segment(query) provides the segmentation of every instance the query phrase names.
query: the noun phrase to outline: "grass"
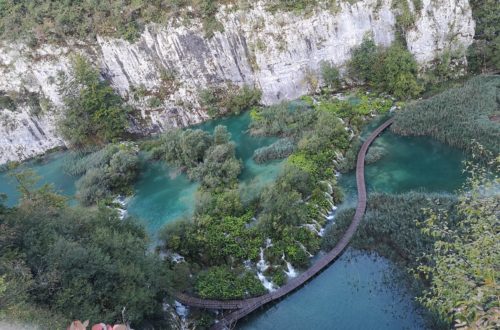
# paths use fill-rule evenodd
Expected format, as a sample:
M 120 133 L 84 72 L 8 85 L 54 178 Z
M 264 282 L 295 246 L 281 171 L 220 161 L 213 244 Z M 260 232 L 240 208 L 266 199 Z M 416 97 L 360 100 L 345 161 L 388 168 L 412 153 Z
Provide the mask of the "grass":
M 495 155 L 500 152 L 500 76 L 484 75 L 475 77 L 469 80 L 461 87 L 448 90 L 428 99 L 409 104 L 405 109 L 396 115 L 392 130 L 400 135 L 424 135 L 433 137 L 451 146 L 472 151 L 473 141 L 477 142 Z

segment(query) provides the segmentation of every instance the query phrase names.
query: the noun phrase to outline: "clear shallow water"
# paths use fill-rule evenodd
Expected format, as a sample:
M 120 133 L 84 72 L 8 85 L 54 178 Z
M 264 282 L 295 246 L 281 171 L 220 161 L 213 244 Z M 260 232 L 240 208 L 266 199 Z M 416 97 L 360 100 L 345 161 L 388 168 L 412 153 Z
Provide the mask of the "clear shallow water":
M 401 286 L 396 285 L 389 280 L 398 269 L 387 259 L 349 249 L 338 260 L 305 286 L 281 301 L 254 314 L 239 324 L 239 328 L 248 330 L 253 329 L 263 330 L 268 329 L 344 329 L 348 330 L 367 329 L 425 329 L 424 321 L 417 311 L 411 295 Z M 398 193 L 414 190 L 434 192 L 445 191 L 452 192 L 461 187 L 465 178 L 461 171 L 464 154 L 459 150 L 450 148 L 427 137 L 402 137 L 386 131 L 372 144 L 387 150 L 379 161 L 365 166 L 365 176 L 368 192 L 379 192 Z M 339 181 L 345 195 L 345 200 L 339 208 L 355 206 L 357 189 L 354 171 L 340 176 Z M 366 127 L 362 135 L 366 136 L 383 121 L 378 119 Z
M 68 154 L 64 152 L 55 152 L 48 155 L 39 160 L 30 161 L 21 165 L 21 168 L 29 168 L 35 171 L 36 174 L 40 176 L 40 180 L 39 185 L 48 184 L 52 184 L 57 191 L 63 195 L 70 197 L 74 196 L 76 192 L 75 183 L 77 179 L 64 173 L 63 166 Z M 0 193 L 5 193 L 7 196 L 7 200 L 6 205 L 11 207 L 17 204 L 20 197 L 20 195 L 17 189 L 17 185 L 12 177 L 10 177 L 8 172 L 0 172 Z
M 416 311 L 409 295 L 396 286 L 387 284 L 387 275 L 396 271 L 388 260 L 348 250 L 339 260 L 308 284 L 282 301 L 253 315 L 238 326 L 244 329 L 419 329 L 424 327 L 422 320 Z M 386 131 L 373 145 L 390 148 L 390 152 L 377 162 L 366 166 L 366 180 L 369 191 L 402 192 L 414 189 L 429 191 L 453 191 L 460 187 L 464 179 L 461 173 L 462 152 L 423 137 L 400 137 Z M 192 211 L 194 206 L 194 194 L 198 185 L 188 180 L 183 174 L 177 174 L 165 165 L 157 162 L 151 162 L 146 165 L 135 187 L 136 192 L 128 207 L 129 213 L 138 216 L 153 236 L 166 223 Z M 263 165 L 255 164 L 251 158 L 254 149 L 275 142 L 273 138 L 252 137 L 245 134 L 250 119 L 248 113 L 240 116 L 214 121 L 199 125 L 201 129 L 211 131 L 219 124 L 226 125 L 237 145 L 237 155 L 246 166 L 241 176 L 243 189 L 251 194 L 273 180 L 282 166 L 282 161 Z M 56 153 L 48 156 L 41 162 L 29 162 L 24 165 L 33 168 L 42 178 L 42 183 L 53 183 L 57 190 L 68 196 L 74 196 L 76 178 L 65 175 L 62 169 L 66 153 Z M 356 190 L 354 172 L 340 176 L 339 180 L 347 196 L 347 200 L 341 207 L 355 203 Z M 5 173 L 0 173 L 0 191 L 9 194 L 8 205 L 13 206 L 19 197 L 14 184 Z M 365 135 L 369 134 L 377 125 L 376 120 L 365 129 Z
M 453 192 L 461 188 L 465 180 L 462 163 L 465 159 L 464 153 L 458 149 L 451 148 L 439 142 L 428 137 L 406 137 L 397 135 L 387 130 L 373 143 L 372 148 L 383 148 L 384 156 L 375 163 L 365 165 L 365 178 L 368 192 L 400 193 L 415 190 L 429 192 Z M 355 171 L 340 176 L 339 182 L 345 194 L 346 198 L 344 205 L 350 206 L 356 202 L 356 189 Z M 364 136 L 378 125 L 372 123 L 365 129 Z
M 237 329 L 254 330 L 331 329 L 355 330 L 362 329 L 421 329 L 425 328 L 423 320 L 416 312 L 410 296 L 391 282 L 392 276 L 397 270 L 390 262 L 383 258 L 349 249 L 331 266 L 299 290 L 278 303 L 272 305 L 240 322 Z
M 160 162 L 152 162 L 147 164 L 135 186 L 135 194 L 128 204 L 128 214 L 138 217 L 141 222 L 145 224 L 148 232 L 154 236 L 166 223 L 176 220 L 183 216 L 189 216 L 194 211 L 195 201 L 195 194 L 198 184 L 189 180 L 186 175 L 178 173 L 173 169 Z M 206 122 L 193 127 L 212 133 L 217 125 L 223 125 L 227 127 L 232 139 L 236 144 L 236 156 L 243 161 L 244 168 L 240 176 L 241 182 L 241 189 L 244 189 L 246 195 L 254 195 L 265 185 L 272 182 L 281 169 L 282 162 L 278 161 L 262 165 L 256 164 L 252 158 L 255 149 L 268 145 L 274 142 L 277 138 L 261 137 L 254 137 L 245 133 L 251 120 L 248 112 L 241 115 Z
M 194 208 L 195 196 L 198 184 L 189 180 L 186 175 L 179 173 L 162 162 L 151 162 L 144 163 L 138 180 L 134 186 L 134 195 L 130 200 L 127 207 L 128 213 L 138 218 L 146 227 L 149 233 L 154 236 L 165 224 L 178 218 L 192 214 Z M 209 121 L 194 127 L 212 133 L 217 125 L 226 125 L 236 145 L 236 156 L 243 161 L 244 168 L 240 176 L 241 182 L 240 186 L 247 198 L 254 196 L 266 185 L 272 182 L 278 174 L 282 166 L 283 161 L 276 161 L 261 165 L 255 163 L 252 158 L 255 149 L 268 145 L 277 140 L 273 137 L 256 137 L 246 134 L 251 120 L 248 112 L 238 116 Z M 31 168 L 41 176 L 41 184 L 52 183 L 59 192 L 67 196 L 74 196 L 76 191 L 75 183 L 78 178 L 66 175 L 63 170 L 63 165 L 69 153 L 59 152 L 45 156 L 41 161 L 26 162 L 23 166 Z M 19 198 L 15 182 L 9 177 L 7 172 L 2 172 L 0 176 L 0 192 L 8 195 L 7 205 L 12 206 L 16 204 Z

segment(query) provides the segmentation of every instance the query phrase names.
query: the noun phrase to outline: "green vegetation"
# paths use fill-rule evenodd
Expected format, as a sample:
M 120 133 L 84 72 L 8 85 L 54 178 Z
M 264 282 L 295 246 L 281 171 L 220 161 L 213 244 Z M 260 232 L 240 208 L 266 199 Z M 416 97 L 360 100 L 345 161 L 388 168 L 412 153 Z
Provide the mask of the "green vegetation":
M 349 64 L 350 73 L 354 76 L 380 91 L 388 92 L 398 98 L 403 99 L 412 98 L 418 96 L 423 89 L 417 80 L 417 63 L 409 51 L 403 46 L 398 43 L 394 43 L 390 47 L 386 48 L 377 47 L 371 38 L 366 37 L 361 45 L 355 48 L 352 54 L 352 58 Z
M 260 295 L 266 293 L 266 291 L 260 282 L 251 272 L 242 270 L 238 271 L 233 270 L 226 267 L 213 267 L 199 274 L 199 279 L 196 285 L 197 294 L 204 298 L 210 298 L 229 299 Z
M 292 154 L 295 149 L 295 145 L 291 139 L 287 138 L 283 138 L 268 146 L 260 148 L 254 151 L 253 159 L 254 159 L 256 163 L 263 163 L 272 160 L 285 158 Z
M 470 151 L 472 146 L 471 141 L 477 141 L 487 149 L 496 154 L 500 153 L 500 146 L 498 142 L 500 138 L 499 110 L 498 96 L 500 92 L 500 76 L 478 76 L 467 81 L 463 87 L 448 90 L 431 98 L 410 104 L 402 111 L 397 114 L 392 128 L 396 133 L 406 135 L 429 135 L 452 146 L 462 148 Z
M 500 158 L 494 159 L 488 151 L 476 145 L 474 162 L 467 162 L 468 182 L 459 196 L 410 192 L 398 195 L 375 194 L 370 196 L 366 214 L 351 244 L 357 248 L 374 250 L 404 266 L 417 282 L 408 279 L 419 298 L 418 299 L 430 312 L 434 317 L 435 327 L 450 328 L 450 324 L 487 329 L 493 326 L 498 319 L 499 293 L 498 283 L 499 279 L 498 265 L 500 258 L 499 233 L 494 227 L 498 226 L 499 180 L 497 175 L 500 170 Z M 348 209 L 338 213 L 335 224 L 328 229 L 322 242 L 325 249 L 333 247 L 352 220 L 354 209 Z M 478 164 L 484 163 L 483 159 L 488 159 L 486 167 Z
M 162 303 L 169 280 L 168 272 L 157 255 L 148 253 L 149 242 L 144 230 L 129 220 L 120 220 L 116 212 L 109 208 L 90 209 L 66 206 L 65 198 L 54 193 L 51 187 L 46 185 L 38 189 L 34 189 L 37 179 L 29 172 L 15 172 L 14 176 L 18 183 L 22 198 L 18 206 L 11 208 L 0 207 L 0 316 L 5 319 L 13 319 L 39 325 L 48 329 L 63 328 L 73 319 L 90 319 L 91 323 L 105 322 L 111 324 L 122 320 L 123 308 L 126 319 L 139 328 L 144 320 L 161 328 L 166 326 L 162 309 Z
M 265 108 L 252 110 L 252 121 L 250 125 L 250 132 L 255 135 L 276 136 L 290 137 L 296 139 L 299 137 L 303 130 L 314 122 L 315 116 L 313 109 L 306 104 L 301 102 L 290 103 L 288 102 L 283 102 L 283 103 Z
M 65 110 L 64 115 L 60 122 L 60 130 L 64 138 L 73 145 L 79 147 L 89 145 L 98 145 L 118 140 L 125 135 L 129 125 L 128 115 L 131 111 L 130 107 L 125 106 L 123 100 L 114 91 L 106 81 L 101 80 L 99 73 L 83 56 L 76 56 L 73 60 L 71 73 L 69 77 L 63 74 L 59 75 L 59 91 L 64 98 Z
M 221 29 L 214 17 L 220 4 L 226 1 L 203 0 L 199 1 L 190 0 L 182 1 L 133 1 L 121 2 L 107 1 L 98 3 L 88 0 L 76 2 L 65 2 L 45 0 L 29 1 L 4 0 L 0 2 L 0 36 L 4 39 L 12 39 L 20 37 L 29 37 L 32 44 L 47 42 L 63 42 L 68 38 L 95 38 L 97 34 L 119 37 L 132 41 L 136 39 L 148 22 L 164 23 L 175 18 L 187 19 L 192 18 L 201 18 L 207 36 L 211 36 L 215 30 Z
M 420 299 L 426 307 L 438 313 L 442 319 L 459 326 L 467 326 L 488 329 L 498 325 L 498 313 L 500 306 L 500 273 L 498 269 L 500 258 L 500 235 L 498 229 L 498 208 L 500 201 L 499 186 L 500 156 L 488 162 L 489 168 L 483 167 L 471 161 L 467 163 L 467 170 L 470 175 L 467 190 L 460 196 L 458 204 L 455 209 L 459 223 L 453 225 L 456 221 L 452 215 L 442 211 L 428 211 L 426 220 L 421 225 L 423 233 L 434 241 L 431 254 L 422 259 L 418 269 L 431 283 Z M 491 160 L 491 153 L 479 148 L 478 152 L 486 152 L 486 158 Z
M 49 42 L 63 42 L 69 38 L 78 38 L 82 39 L 95 38 L 97 34 L 107 36 L 120 37 L 130 41 L 135 41 L 146 25 L 151 22 L 162 24 L 173 21 L 189 24 L 193 19 L 201 20 L 206 37 L 211 38 L 214 33 L 223 29 L 222 24 L 216 20 L 216 15 L 221 5 L 229 4 L 236 8 L 246 9 L 251 3 L 237 3 L 227 0 L 180 0 L 172 1 L 162 0 L 148 1 L 140 0 L 120 2 L 110 1 L 102 1 L 97 4 L 93 1 L 89 0 L 74 2 L 43 0 L 30 1 L 26 0 L 1 0 L 0 5 L 0 38 L 10 40 L 25 37 L 33 45 Z M 282 0 L 268 0 L 266 8 L 270 11 L 294 11 L 300 13 L 307 12 L 323 2 L 315 0 L 302 0 L 298 1 Z M 335 3 L 329 0 L 328 4 Z
M 213 87 L 200 91 L 200 98 L 201 104 L 207 111 L 211 117 L 218 117 L 231 114 L 238 114 L 249 109 L 253 106 L 258 105 L 260 101 L 262 93 L 259 89 L 253 88 L 246 85 L 240 88 L 231 85 L 226 88 L 220 87 Z
M 98 151 L 88 154 L 82 151 L 78 152 L 73 152 L 73 156 L 65 165 L 65 170 L 68 174 L 82 177 L 76 182 L 77 190 L 77 197 L 81 204 L 86 206 L 102 202 L 109 203 L 112 197 L 119 194 L 126 195 L 131 194 L 131 186 L 138 174 L 139 164 L 138 150 L 134 145 L 122 143 L 123 144 L 111 144 Z
M 325 85 L 334 90 L 340 88 L 341 85 L 340 76 L 339 70 L 329 62 L 322 62 L 320 66 L 321 76 Z
M 289 156 L 282 172 L 274 182 L 249 198 L 239 186 L 238 179 L 241 169 L 241 163 L 236 157 L 233 144 L 225 126 L 217 126 L 213 135 L 199 130 L 174 130 L 166 133 L 149 146 L 152 155 L 158 159 L 163 159 L 185 171 L 192 178 L 200 182 L 193 216 L 167 225 L 160 234 L 163 250 L 180 254 L 186 261 L 172 267 L 174 278 L 192 278 L 193 280 L 177 280 L 173 282 L 177 290 L 186 291 L 205 297 L 226 299 L 241 298 L 263 293 L 264 289 L 254 274 L 241 267 L 245 261 L 257 262 L 261 251 L 270 266 L 264 274 L 281 286 L 287 279 L 285 272 L 287 261 L 296 267 L 308 267 L 310 256 L 320 249 L 319 231 L 325 223 L 325 215 L 342 197 L 336 185 L 334 160 L 339 158 L 349 148 L 351 132 L 347 131 L 342 116 L 347 119 L 356 116 L 359 125 L 371 114 L 385 111 L 392 105 L 392 101 L 360 94 L 360 98 L 351 98 L 344 104 L 324 96 L 312 107 L 308 105 L 308 100 L 281 104 L 267 108 L 254 108 L 251 113 L 252 122 L 250 126 L 251 134 L 279 137 L 278 143 L 256 151 L 255 157 L 262 161 Z
M 500 3 L 495 0 L 471 0 L 470 4 L 472 8 L 472 14 L 476 23 L 474 40 L 473 44 L 469 47 L 467 57 L 469 68 L 472 72 L 478 73 L 496 70 L 500 70 Z

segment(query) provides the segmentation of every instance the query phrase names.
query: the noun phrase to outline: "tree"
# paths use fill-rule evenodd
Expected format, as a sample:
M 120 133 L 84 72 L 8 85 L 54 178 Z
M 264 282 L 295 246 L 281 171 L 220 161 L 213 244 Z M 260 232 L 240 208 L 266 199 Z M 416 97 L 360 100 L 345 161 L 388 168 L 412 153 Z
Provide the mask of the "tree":
M 337 68 L 330 63 L 328 62 L 323 61 L 320 65 L 321 75 L 324 83 L 329 87 L 333 89 L 337 89 L 339 88 L 341 84 L 340 79 L 340 74 Z
M 78 146 L 101 144 L 118 140 L 124 136 L 129 126 L 128 119 L 129 107 L 125 106 L 120 96 L 116 94 L 107 81 L 101 80 L 99 73 L 83 56 L 76 56 L 72 63 L 72 71 L 69 78 L 62 73 L 59 77 L 59 90 L 63 97 L 65 108 L 64 114 L 59 124 L 61 132 L 64 138 L 73 145 Z
M 416 79 L 417 69 L 417 64 L 410 52 L 397 43 L 380 52 L 378 65 L 374 68 L 375 76 L 373 81 L 377 88 L 387 91 L 395 96 L 395 97 L 403 99 L 415 97 L 420 94 L 422 88 L 418 83 Z
M 457 326 L 467 326 L 473 328 L 493 328 L 498 324 L 500 281 L 500 275 L 498 268 L 500 261 L 500 235 L 498 229 L 498 208 L 500 201 L 498 190 L 500 183 L 498 176 L 490 174 L 488 169 L 480 165 L 470 162 L 466 165 L 470 174 L 467 189 L 462 193 L 457 208 L 457 219 L 452 219 L 447 213 L 429 212 L 429 216 L 422 224 L 423 233 L 435 239 L 432 253 L 425 258 L 419 269 L 430 281 L 430 287 L 419 300 L 426 306 L 435 311 L 444 319 L 450 322 L 455 322 Z M 500 171 L 500 156 L 490 162 L 493 171 Z M 480 153 L 485 149 L 479 148 Z
M 373 69 L 377 60 L 377 47 L 371 37 L 365 36 L 362 42 L 358 47 L 354 48 L 352 52 L 352 56 L 349 65 L 350 73 L 354 76 L 363 81 L 367 82 L 373 80 Z
M 122 319 L 122 311 L 125 306 L 128 320 L 137 325 L 145 319 L 154 320 L 162 313 L 162 300 L 169 282 L 169 277 L 158 256 L 148 252 L 149 244 L 146 232 L 133 221 L 127 220 L 120 220 L 116 211 L 108 208 L 89 209 L 61 204 L 53 191 L 47 188 L 37 189 L 33 183 L 26 187 L 29 192 L 16 207 L 0 212 L 0 277 L 7 288 L 0 293 L 0 305 L 7 304 L 11 306 L 20 304 L 61 315 L 68 319 L 89 319 L 94 323 L 102 322 L 111 323 Z M 57 323 L 54 319 L 50 324 L 53 329 Z

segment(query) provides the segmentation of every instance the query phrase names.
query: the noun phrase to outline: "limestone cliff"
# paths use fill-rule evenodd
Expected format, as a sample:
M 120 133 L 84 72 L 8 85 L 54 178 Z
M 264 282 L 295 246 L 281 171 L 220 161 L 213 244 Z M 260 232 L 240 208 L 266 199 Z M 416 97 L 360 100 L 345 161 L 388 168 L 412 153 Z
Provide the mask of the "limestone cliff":
M 394 40 L 397 10 L 392 7 L 390 0 L 365 0 L 352 3 L 340 2 L 329 10 L 318 10 L 306 15 L 279 12 L 273 13 L 267 12 L 261 2 L 246 10 L 221 9 L 217 18 L 225 28 L 210 39 L 205 39 L 200 22 L 194 21 L 188 26 L 172 23 L 165 26 L 149 25 L 136 42 L 132 43 L 123 40 L 100 37 L 94 42 L 69 40 L 65 46 L 46 45 L 33 50 L 22 44 L 0 44 L 0 95 L 16 95 L 20 101 L 12 110 L 0 101 L 0 163 L 28 158 L 65 143 L 57 134 L 56 124 L 58 114 L 63 111 L 56 84 L 58 71 L 68 71 L 70 54 L 77 52 L 85 54 L 101 68 L 102 75 L 111 81 L 112 85 L 141 115 L 135 129 L 145 133 L 164 130 L 169 127 L 190 125 L 207 119 L 208 115 L 200 108 L 197 98 L 199 90 L 210 85 L 241 84 L 255 85 L 263 91 L 262 103 L 271 104 L 286 99 L 293 99 L 308 92 L 309 86 L 307 77 L 319 77 L 318 69 L 321 61 L 328 61 L 340 67 L 349 59 L 352 48 L 360 44 L 365 34 L 370 33 L 377 44 L 388 45 Z M 468 0 L 422 0 L 422 8 L 416 13 L 411 1 L 409 5 L 415 16 L 415 24 L 404 34 L 409 49 L 423 68 L 444 50 L 463 51 L 472 42 L 475 27 Z M 32 100 L 35 92 L 37 96 L 39 106 Z

